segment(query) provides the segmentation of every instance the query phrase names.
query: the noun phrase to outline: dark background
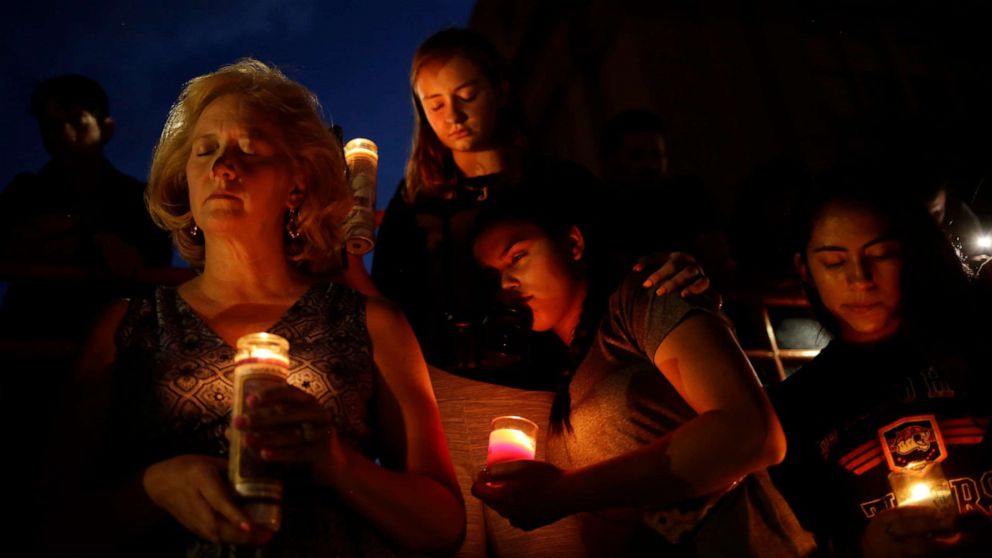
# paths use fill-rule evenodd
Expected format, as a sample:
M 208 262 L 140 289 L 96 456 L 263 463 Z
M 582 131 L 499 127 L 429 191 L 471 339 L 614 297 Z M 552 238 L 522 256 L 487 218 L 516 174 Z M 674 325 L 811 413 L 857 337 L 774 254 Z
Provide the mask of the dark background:
M 541 152 L 579 162 L 598 173 L 603 169 L 601 133 L 610 118 L 627 109 L 648 109 L 666 122 L 669 162 L 674 173 L 699 178 L 724 224 L 737 264 L 761 270 L 759 288 L 766 287 L 768 276 L 791 276 L 787 215 L 790 202 L 804 190 L 803 174 L 818 173 L 843 162 L 873 160 L 886 166 L 885 187 L 902 196 L 944 180 L 958 198 L 972 205 L 988 230 L 992 211 L 992 164 L 992 47 L 987 2 L 850 0 L 787 2 L 755 0 L 533 2 L 525 0 L 477 0 L 469 24 L 491 39 L 510 62 L 530 127 L 532 145 Z M 678 208 L 662 204 L 655 209 L 659 223 Z
M 671 166 L 676 173 L 700 177 L 729 224 L 731 215 L 744 224 L 771 222 L 759 212 L 781 213 L 776 204 L 795 189 L 779 170 L 793 163 L 816 172 L 852 155 L 884 156 L 909 172 L 935 167 L 952 177 L 957 193 L 985 217 L 992 206 L 992 192 L 986 182 L 992 150 L 992 51 L 985 3 L 934 1 L 875 2 L 657 1 L 558 0 L 298 1 L 207 2 L 184 0 L 159 5 L 140 2 L 25 2 L 8 9 L 0 22 L 0 98 L 6 110 L 0 154 L 0 186 L 18 172 L 37 170 L 46 159 L 33 121 L 26 112 L 27 96 L 39 79 L 74 71 L 91 76 L 106 86 L 118 127 L 106 153 L 121 170 L 143 179 L 167 110 L 186 80 L 246 55 L 275 63 L 319 94 L 328 121 L 343 126 L 346 137 L 372 137 L 380 146 L 379 207 L 383 207 L 401 176 L 409 148 L 412 123 L 407 74 L 413 49 L 429 33 L 448 25 L 468 25 L 490 38 L 507 58 L 530 125 L 531 146 L 537 151 L 582 163 L 595 173 L 601 170 L 599 135 L 607 119 L 624 109 L 645 108 L 657 112 L 667 123 Z

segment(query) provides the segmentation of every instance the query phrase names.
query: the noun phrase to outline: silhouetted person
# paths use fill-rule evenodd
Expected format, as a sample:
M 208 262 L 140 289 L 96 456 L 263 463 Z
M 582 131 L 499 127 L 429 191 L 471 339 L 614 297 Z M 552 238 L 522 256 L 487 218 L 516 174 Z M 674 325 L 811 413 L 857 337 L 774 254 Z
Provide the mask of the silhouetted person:
M 610 218 L 613 223 L 614 235 L 623 239 L 616 249 L 626 258 L 635 258 L 649 252 L 678 250 L 692 252 L 711 275 L 718 277 L 731 268 L 732 264 L 721 224 L 720 214 L 713 200 L 708 197 L 701 181 L 694 177 L 673 175 L 670 169 L 668 145 L 664 123 L 656 114 L 645 110 L 630 110 L 617 114 L 606 124 L 601 140 L 601 152 L 605 179 L 615 205 Z
M 139 266 L 168 266 L 171 256 L 168 237 L 151 222 L 143 206 L 144 183 L 118 171 L 104 156 L 104 145 L 111 139 L 114 127 L 104 89 L 94 81 L 81 75 L 63 75 L 44 81 L 32 92 L 29 111 L 38 122 L 43 142 L 52 159 L 37 173 L 19 173 L 0 195 L 0 257 L 5 263 L 77 268 L 104 279 L 88 284 L 26 279 L 12 281 L 5 298 L 1 330 L 5 336 L 53 338 L 74 338 L 82 331 L 92 312 L 114 296 L 122 294 L 121 280 L 131 280 Z
M 68 74 L 43 81 L 31 95 L 29 113 L 37 119 L 45 148 L 52 157 L 37 173 L 19 173 L 0 194 L 0 263 L 15 273 L 0 279 L 10 281 L 0 312 L 0 355 L 8 372 L 0 396 L 0 420 L 12 426 L 9 444 L 17 448 L 21 457 L 10 461 L 7 473 L 19 480 L 9 495 L 23 519 L 37 517 L 31 506 L 40 506 L 35 487 L 37 464 L 44 452 L 51 414 L 39 410 L 57 405 L 77 345 L 94 313 L 114 297 L 125 293 L 127 281 L 141 265 L 167 265 L 171 257 L 168 237 L 153 225 L 143 204 L 144 183 L 117 171 L 105 158 L 102 150 L 112 134 L 114 123 L 109 114 L 107 97 L 102 87 L 90 78 Z M 22 531 L 16 522 L 10 526 L 11 533 Z
M 739 287 L 777 290 L 795 286 L 795 273 L 789 265 L 791 239 L 781 233 L 789 226 L 789 218 L 795 206 L 797 196 L 808 190 L 811 178 L 805 165 L 794 159 L 783 157 L 758 164 L 739 184 L 728 232 L 734 258 L 737 263 L 735 278 Z

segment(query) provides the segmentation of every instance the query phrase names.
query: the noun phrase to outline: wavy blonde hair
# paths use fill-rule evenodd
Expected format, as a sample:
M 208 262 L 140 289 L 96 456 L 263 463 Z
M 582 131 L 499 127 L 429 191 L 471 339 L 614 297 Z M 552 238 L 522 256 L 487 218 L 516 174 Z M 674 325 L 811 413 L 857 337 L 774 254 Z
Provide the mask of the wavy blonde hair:
M 322 119 L 320 105 L 315 95 L 304 86 L 288 78 L 278 69 L 254 59 L 247 58 L 188 81 L 170 111 L 154 153 L 145 199 L 152 218 L 159 226 L 169 231 L 181 256 L 195 268 L 202 269 L 205 259 L 205 248 L 190 233 L 194 223 L 189 201 L 186 165 L 191 149 L 193 129 L 200 115 L 211 102 L 225 95 L 237 95 L 242 102 L 270 118 L 282 132 L 281 145 L 287 152 L 292 172 L 303 179 L 305 190 L 298 217 L 301 238 L 295 242 L 287 241 L 287 256 L 290 263 L 304 271 L 312 273 L 328 272 L 337 266 L 343 237 L 341 225 L 352 203 L 346 177 L 346 168 L 341 144 Z

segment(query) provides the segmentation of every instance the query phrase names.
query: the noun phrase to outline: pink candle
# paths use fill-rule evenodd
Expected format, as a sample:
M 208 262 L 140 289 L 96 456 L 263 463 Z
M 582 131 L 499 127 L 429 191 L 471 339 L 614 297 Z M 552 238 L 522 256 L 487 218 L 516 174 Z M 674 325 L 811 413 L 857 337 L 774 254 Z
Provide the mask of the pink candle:
M 504 462 L 523 459 L 534 459 L 536 446 L 534 439 L 520 430 L 512 428 L 499 428 L 491 431 L 489 439 L 487 465 Z

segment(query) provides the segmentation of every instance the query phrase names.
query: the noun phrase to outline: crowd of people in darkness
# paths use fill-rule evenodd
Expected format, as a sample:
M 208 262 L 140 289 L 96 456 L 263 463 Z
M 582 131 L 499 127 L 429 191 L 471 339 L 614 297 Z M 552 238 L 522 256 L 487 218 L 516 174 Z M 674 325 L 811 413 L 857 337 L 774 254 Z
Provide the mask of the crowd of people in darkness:
M 18 174 L 0 195 L 0 252 L 9 285 L 0 308 L 0 334 L 6 343 L 26 343 L 22 366 L 35 366 L 3 395 L 4 416 L 26 456 L 12 471 L 20 527 L 38 554 L 85 556 L 336 556 L 459 555 L 469 528 L 465 504 L 473 498 L 523 532 L 570 520 L 569 556 L 834 557 L 988 556 L 992 549 L 992 371 L 986 368 L 990 266 L 979 242 L 982 224 L 943 167 L 907 174 L 897 157 L 862 157 L 817 174 L 792 161 L 758 169 L 741 187 L 756 196 L 728 220 L 699 178 L 673 173 L 668 130 L 659 115 L 639 108 L 615 114 L 598 135 L 602 175 L 545 155 L 529 141 L 517 87 L 498 49 L 474 31 L 452 27 L 431 35 L 415 50 L 409 74 L 415 129 L 404 177 L 383 214 L 370 271 L 356 258 L 342 257 L 342 226 L 352 204 L 344 153 L 313 92 L 271 65 L 247 57 L 184 83 L 154 148 L 148 184 L 117 171 L 103 154 L 114 128 L 107 96 L 98 83 L 79 75 L 57 76 L 39 84 L 28 103 L 51 159 L 39 172 Z M 541 460 L 516 460 L 484 467 L 471 483 L 459 482 L 432 382 L 449 375 L 465 382 L 548 394 Z M 722 292 L 791 281 L 800 288 L 831 343 L 787 378 L 763 385 L 722 308 Z M 235 358 L 240 337 L 262 331 L 284 337 L 291 346 L 287 382 L 252 395 L 235 414 Z M 259 525 L 232 487 L 227 464 L 234 437 L 260 462 L 274 464 L 284 485 L 278 531 Z M 61 412 L 18 430 L 15 420 L 29 411 L 20 398 L 40 376 Z M 170 244 L 193 270 L 170 284 L 142 282 L 142 270 L 170 267 Z M 34 359 L 51 339 L 77 343 L 67 359 Z M 558 555 L 536 543 L 529 555 Z

